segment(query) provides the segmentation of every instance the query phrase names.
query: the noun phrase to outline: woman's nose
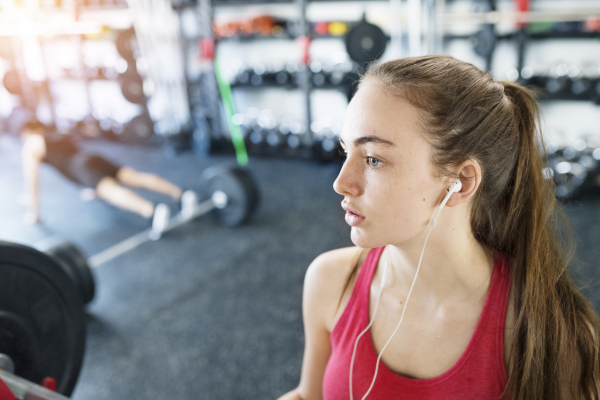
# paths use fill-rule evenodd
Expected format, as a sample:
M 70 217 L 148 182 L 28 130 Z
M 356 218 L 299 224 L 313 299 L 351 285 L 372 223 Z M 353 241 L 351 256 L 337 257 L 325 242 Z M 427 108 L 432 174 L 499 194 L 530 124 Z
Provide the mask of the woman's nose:
M 334 190 L 339 194 L 345 196 L 359 196 L 361 191 L 357 173 L 352 166 L 352 163 L 347 159 L 342 168 L 338 176 L 333 185 Z

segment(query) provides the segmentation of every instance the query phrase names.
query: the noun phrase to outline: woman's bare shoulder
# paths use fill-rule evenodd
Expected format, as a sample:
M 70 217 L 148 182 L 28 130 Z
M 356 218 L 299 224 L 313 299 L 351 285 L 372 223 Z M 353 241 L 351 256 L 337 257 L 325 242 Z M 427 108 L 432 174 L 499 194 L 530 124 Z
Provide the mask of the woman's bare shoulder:
M 352 285 L 347 285 L 351 277 L 357 275 L 352 273 L 356 266 L 360 267 L 366 256 L 367 250 L 357 247 L 347 247 L 326 252 L 320 255 L 310 264 L 305 277 L 304 290 L 305 304 L 308 302 L 319 305 L 320 312 L 326 326 L 330 332 L 337 320 L 338 311 L 348 293 L 352 291 Z

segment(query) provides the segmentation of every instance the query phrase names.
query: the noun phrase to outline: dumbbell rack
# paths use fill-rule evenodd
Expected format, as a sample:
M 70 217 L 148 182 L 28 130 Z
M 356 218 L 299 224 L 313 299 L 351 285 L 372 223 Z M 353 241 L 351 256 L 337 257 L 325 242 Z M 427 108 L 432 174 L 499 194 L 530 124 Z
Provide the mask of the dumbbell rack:
M 567 76 L 568 68 L 564 68 L 564 73 L 549 75 L 542 73 L 536 75 L 536 71 L 524 65 L 526 50 L 531 41 L 559 39 L 600 39 L 600 31 L 594 32 L 587 32 L 569 25 L 570 22 L 562 22 L 566 29 L 559 29 L 549 32 L 529 33 L 525 24 L 513 35 L 507 35 L 509 39 L 516 40 L 518 55 L 516 70 L 518 72 L 517 83 L 534 88 L 538 94 L 538 99 L 542 101 L 566 100 L 571 101 L 593 101 L 600 105 L 600 69 L 594 79 L 572 76 L 576 79 L 571 79 Z M 547 171 L 554 181 L 556 186 L 556 196 L 560 199 L 564 199 L 579 195 L 588 187 L 598 186 L 597 178 L 600 173 L 600 144 L 596 138 L 578 139 L 574 145 L 577 149 L 571 147 L 565 148 L 549 148 Z M 521 7 L 518 11 L 527 11 L 529 7 Z
M 532 88 L 540 101 L 593 101 L 600 106 L 600 69 L 592 73 L 581 71 L 575 66 L 570 67 L 565 64 L 556 65 L 552 68 L 540 69 L 525 65 L 524 61 L 527 48 L 532 42 L 557 39 L 600 39 L 600 9 L 581 11 L 529 11 L 529 0 L 515 0 L 516 12 L 496 12 L 496 0 L 483 0 L 475 2 L 475 10 L 472 14 L 459 16 L 445 15 L 445 23 L 480 23 L 480 31 L 471 35 L 445 35 L 443 40 L 469 40 L 473 46 L 473 51 L 484 59 L 487 71 L 491 70 L 492 59 L 498 41 L 513 41 L 517 49 L 517 60 L 515 68 L 507 78 L 525 86 Z M 578 195 L 586 188 L 600 187 L 600 137 L 590 136 L 578 139 L 571 147 L 548 145 L 548 164 L 544 171 L 546 177 L 553 179 L 556 185 L 556 194 L 558 198 L 566 198 Z M 496 33 L 496 24 L 501 22 L 520 20 L 515 31 L 502 34 Z
M 331 159 L 336 158 L 339 144 L 335 140 L 333 148 L 324 150 L 319 136 L 314 135 L 311 126 L 313 119 L 311 113 L 311 93 L 315 86 L 313 82 L 314 75 L 309 66 L 308 47 L 312 38 L 328 37 L 324 35 L 315 35 L 306 17 L 307 0 L 293 0 L 295 1 L 276 2 L 262 1 L 249 3 L 253 4 L 276 3 L 294 3 L 297 7 L 296 33 L 287 32 L 282 37 L 289 39 L 296 39 L 303 48 L 303 54 L 292 85 L 274 85 L 270 87 L 301 90 L 304 106 L 304 124 L 306 131 L 301 147 L 288 149 L 285 145 L 274 149 L 269 149 L 266 145 L 262 147 L 251 143 L 249 137 L 245 136 L 245 141 L 251 154 L 285 157 L 299 157 L 303 158 L 316 156 L 321 159 Z M 212 116 L 220 114 L 215 109 L 207 110 L 206 104 L 220 104 L 219 94 L 210 78 L 214 73 L 210 68 L 206 68 L 207 73 L 197 79 L 189 85 L 193 88 L 190 98 L 191 113 L 196 123 L 196 130 L 194 134 L 194 140 L 197 146 L 209 152 L 214 152 L 225 149 L 232 149 L 226 136 L 222 134 L 218 119 Z M 249 2 L 198 0 L 196 8 L 197 18 L 200 23 L 201 36 L 196 39 L 200 43 L 208 38 L 210 42 L 215 43 L 214 33 L 212 29 L 213 21 L 213 8 L 223 6 L 241 6 Z M 324 85 L 319 89 L 331 89 L 351 91 L 352 83 L 348 85 Z M 204 93 L 204 102 L 194 99 L 193 93 Z M 244 41 L 259 39 L 260 35 L 240 38 Z M 232 88 L 243 88 L 249 86 L 233 82 Z M 343 76 L 346 83 L 351 76 Z M 355 79 L 359 76 L 355 74 L 351 77 Z M 213 113 L 207 116 L 207 111 Z M 230 40 L 228 37 L 221 40 Z

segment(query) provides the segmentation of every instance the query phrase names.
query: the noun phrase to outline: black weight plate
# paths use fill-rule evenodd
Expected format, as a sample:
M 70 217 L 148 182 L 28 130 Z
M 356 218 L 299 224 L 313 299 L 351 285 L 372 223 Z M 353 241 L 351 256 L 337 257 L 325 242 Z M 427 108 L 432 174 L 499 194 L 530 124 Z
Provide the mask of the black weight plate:
M 146 104 L 146 97 L 144 93 L 143 86 L 143 79 L 139 74 L 135 73 L 131 73 L 129 74 L 125 74 L 121 76 L 121 90 L 124 97 L 130 102 L 136 104 Z
M 385 50 L 387 42 L 387 38 L 384 32 L 377 26 L 363 21 L 351 29 L 346 35 L 345 41 L 346 45 L 346 49 L 351 59 L 359 63 L 364 63 L 373 61 L 381 57 Z
M 205 184 L 205 192 L 209 198 L 215 191 L 219 190 L 225 193 L 228 199 L 227 206 L 222 209 L 217 209 L 220 218 L 226 226 L 237 226 L 248 220 L 248 219 L 257 207 L 259 196 L 257 187 L 253 179 L 247 170 L 236 167 L 215 166 L 207 169 L 203 172 L 202 177 Z
M 154 123 L 148 113 L 143 113 L 135 117 L 125 124 L 123 140 L 132 143 L 137 143 L 141 144 L 146 143 L 151 143 L 154 137 Z
M 490 56 L 493 52 L 496 45 L 496 37 L 493 25 L 489 24 L 485 25 L 469 39 L 473 47 L 475 53 L 482 57 L 486 57 Z
M 22 89 L 20 80 L 18 72 L 15 70 L 10 70 L 5 73 L 3 80 L 3 84 L 7 91 L 12 94 L 18 95 L 22 95 Z
M 123 30 L 118 33 L 115 43 L 117 51 L 125 60 L 130 61 L 134 61 L 135 59 L 134 55 L 137 48 L 137 44 L 136 39 L 135 32 L 133 28 L 129 29 Z
M 76 286 L 80 294 L 82 300 L 84 304 L 88 304 L 94 298 L 95 292 L 95 281 L 91 269 L 88 264 L 86 258 L 78 248 L 70 242 L 57 240 L 45 249 L 37 248 L 46 254 L 56 259 L 61 265 L 72 279 Z
M 53 377 L 57 382 L 57 391 L 67 396 L 72 393 L 81 369 L 85 346 L 85 315 L 82 302 L 77 290 L 64 270 L 49 256 L 26 246 L 0 241 L 0 352 L 11 357 L 15 365 L 15 374 L 40 385 L 44 377 Z

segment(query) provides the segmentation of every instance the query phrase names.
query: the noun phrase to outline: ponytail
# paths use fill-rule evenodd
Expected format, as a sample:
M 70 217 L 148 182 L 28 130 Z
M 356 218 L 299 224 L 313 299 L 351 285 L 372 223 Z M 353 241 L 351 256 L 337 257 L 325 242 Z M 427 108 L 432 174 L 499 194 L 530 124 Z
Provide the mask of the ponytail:
M 598 319 L 592 307 L 574 288 L 565 271 L 573 253 L 573 240 L 567 220 L 557 203 L 551 180 L 546 180 L 542 174 L 544 147 L 543 140 L 537 129 L 539 125 L 539 109 L 532 94 L 529 90 L 509 82 L 502 82 L 506 96 L 512 104 L 514 119 L 520 135 L 517 163 L 508 186 L 513 189 L 507 192 L 503 201 L 508 210 L 503 229 L 503 241 L 513 261 L 512 282 L 514 297 L 515 324 L 513 333 L 514 345 L 510 351 L 508 392 L 513 399 L 563 399 L 566 395 L 573 398 L 599 399 L 596 382 L 600 374 L 598 368 Z M 578 382 L 567 378 L 579 369 L 581 374 Z M 559 237 L 566 245 L 559 247 Z

